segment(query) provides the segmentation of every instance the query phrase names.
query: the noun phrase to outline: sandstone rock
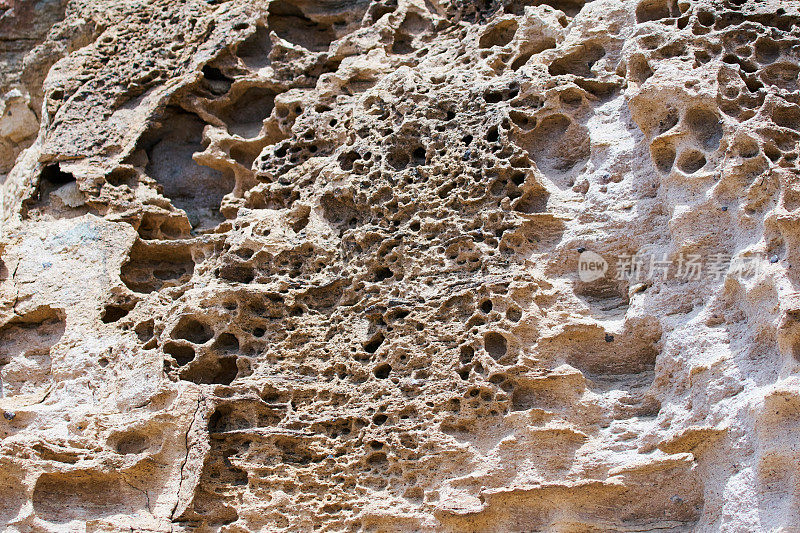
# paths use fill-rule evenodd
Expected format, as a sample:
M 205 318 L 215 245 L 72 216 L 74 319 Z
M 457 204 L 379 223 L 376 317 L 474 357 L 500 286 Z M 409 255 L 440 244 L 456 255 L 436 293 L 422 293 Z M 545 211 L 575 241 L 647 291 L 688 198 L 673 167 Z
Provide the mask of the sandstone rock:
M 214 1 L 184 0 L 31 2 L 7 0 L 1 7 L 3 116 L 0 120 L 0 172 L 4 172 L 0 259 L 0 521 L 11 531 L 792 531 L 800 527 L 797 502 L 800 344 L 798 141 L 800 137 L 800 13 L 795 3 L 772 0 L 489 0 Z M 590 258 L 599 276 L 582 276 L 581 257 Z

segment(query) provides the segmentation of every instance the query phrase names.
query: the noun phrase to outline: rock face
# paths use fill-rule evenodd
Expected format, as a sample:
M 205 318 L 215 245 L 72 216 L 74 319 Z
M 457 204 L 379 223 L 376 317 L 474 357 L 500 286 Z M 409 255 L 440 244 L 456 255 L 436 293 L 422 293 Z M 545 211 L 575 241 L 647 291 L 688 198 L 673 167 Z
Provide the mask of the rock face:
M 0 169 L 4 178 L 0 251 L 0 521 L 11 531 L 792 531 L 800 527 L 800 212 L 798 145 L 800 138 L 800 15 L 797 2 L 734 0 L 271 0 L 84 0 L 58 1 L 4 0 L 1 5 L 3 115 L 0 119 Z

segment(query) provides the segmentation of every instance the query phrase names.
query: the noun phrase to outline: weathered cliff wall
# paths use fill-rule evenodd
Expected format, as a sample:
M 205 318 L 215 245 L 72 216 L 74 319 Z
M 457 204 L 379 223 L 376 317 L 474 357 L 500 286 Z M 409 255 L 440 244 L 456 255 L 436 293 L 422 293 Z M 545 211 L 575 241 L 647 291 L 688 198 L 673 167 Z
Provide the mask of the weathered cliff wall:
M 125 0 L 7 1 L 0 4 L 2 229 L 0 246 L 0 521 L 11 531 L 793 531 L 800 527 L 800 210 L 798 143 L 800 136 L 800 15 L 797 2 L 729 0 L 508 0 L 504 2 L 449 0 Z

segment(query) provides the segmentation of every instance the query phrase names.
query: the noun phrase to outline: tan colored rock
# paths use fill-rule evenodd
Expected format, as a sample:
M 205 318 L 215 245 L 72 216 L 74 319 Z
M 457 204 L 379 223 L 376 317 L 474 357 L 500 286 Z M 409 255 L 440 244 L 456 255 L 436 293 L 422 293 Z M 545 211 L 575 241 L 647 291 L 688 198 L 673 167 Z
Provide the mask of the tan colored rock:
M 793 531 L 800 528 L 797 427 L 800 422 L 800 320 L 798 239 L 800 107 L 800 11 L 792 2 L 728 0 L 513 0 L 490 2 L 391 0 L 72 1 L 43 3 L 28 42 L 7 21 L 24 21 L 32 2 L 8 2 L 0 20 L 5 45 L 0 76 L 5 113 L 0 119 L 0 172 L 9 174 L 2 185 L 0 262 L 0 520 L 8 531 Z

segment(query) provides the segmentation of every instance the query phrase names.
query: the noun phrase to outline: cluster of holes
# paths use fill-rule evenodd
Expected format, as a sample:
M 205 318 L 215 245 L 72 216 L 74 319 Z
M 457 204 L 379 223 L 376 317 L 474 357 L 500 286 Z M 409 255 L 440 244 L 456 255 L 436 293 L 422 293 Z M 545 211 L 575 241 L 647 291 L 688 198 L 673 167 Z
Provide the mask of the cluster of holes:
M 137 231 L 140 237 L 145 240 L 165 240 L 186 238 L 190 235 L 191 227 L 187 219 L 177 213 L 163 212 L 145 211 L 142 216 L 137 228 Z
M 248 342 L 239 332 L 216 326 L 214 330 L 197 315 L 180 320 L 162 349 L 174 359 L 181 377 L 190 377 L 197 382 L 230 384 L 236 377 L 236 364 L 222 369 L 220 374 L 202 377 L 185 371 L 198 365 L 201 358 L 212 352 L 221 360 L 244 349 Z M 541 212 L 546 207 L 546 194 L 541 190 L 527 191 L 530 163 L 499 169 L 492 167 L 473 171 L 453 185 L 446 182 L 452 178 L 449 175 L 430 178 L 438 198 L 450 201 L 454 195 L 473 194 L 472 189 L 479 188 L 493 204 L 510 197 L 518 213 Z M 320 272 L 319 266 L 305 256 L 299 261 L 286 257 L 286 263 L 271 261 L 269 264 L 258 264 L 264 258 L 252 250 L 236 250 L 237 257 L 220 266 L 217 275 L 232 283 L 264 282 L 276 272 L 297 278 Z M 423 173 L 441 148 L 428 141 L 397 143 L 397 149 L 389 158 L 387 150 L 387 166 L 405 172 L 416 184 L 429 178 Z M 232 407 L 226 412 L 221 406 L 211 419 L 210 428 L 216 434 L 234 429 L 274 426 L 280 422 L 278 417 L 260 408 Z M 363 220 L 371 208 L 362 195 L 335 192 L 325 197 L 325 219 L 344 226 Z M 166 285 L 134 275 L 138 269 L 156 271 L 159 266 L 155 263 L 166 262 L 170 267 L 190 266 L 186 252 L 180 252 L 181 261 L 170 261 L 171 257 L 161 251 L 138 252 L 126 270 L 126 280 L 142 289 L 140 292 L 159 290 Z M 272 149 L 281 162 L 261 167 L 272 172 L 276 180 L 288 169 L 314 154 L 315 138 L 304 139 L 304 135 L 279 143 Z M 288 26 L 288 20 L 297 24 L 304 31 L 310 28 L 310 18 L 280 3 L 272 13 L 279 36 L 296 41 L 308 39 L 309 46 L 322 48 L 329 34 L 327 25 L 313 31 L 322 31 L 322 41 L 299 35 Z M 474 138 L 465 139 L 459 150 L 469 146 L 476 157 L 467 157 L 465 161 L 484 160 L 480 152 L 487 144 L 498 158 L 509 160 L 510 149 L 503 154 L 508 125 L 491 124 L 488 129 L 473 131 Z M 375 356 L 366 369 L 371 382 L 391 381 L 403 371 L 403 364 L 379 359 L 384 351 L 385 333 L 373 337 L 361 347 L 367 353 Z M 231 466 L 240 452 L 232 448 L 215 448 L 212 462 L 221 481 L 235 485 L 248 483 L 248 474 Z M 276 454 L 282 461 L 304 465 L 324 459 L 311 453 L 300 438 L 275 439 Z M 366 175 L 365 180 L 386 180 L 386 175 L 369 175 L 369 162 L 379 160 L 366 149 L 346 150 L 338 161 L 343 171 Z M 369 282 L 389 286 L 403 274 L 391 261 L 370 262 L 364 278 Z M 238 48 L 239 57 L 251 63 L 266 55 L 269 45 L 262 28 Z M 390 216 L 375 216 L 374 220 L 389 219 L 388 223 L 405 222 L 409 230 L 436 235 L 438 228 L 424 229 L 419 220 L 395 216 L 399 210 L 397 199 L 390 199 L 383 204 Z M 477 242 L 497 246 L 506 228 L 495 219 L 482 230 L 477 226 L 471 230 Z M 502 359 L 509 347 L 502 333 L 487 332 L 482 340 L 489 357 Z M 470 264 L 483 253 L 468 246 L 448 248 L 445 254 L 456 265 Z M 364 461 L 376 468 L 387 461 L 388 445 L 376 439 L 365 444 L 373 450 Z M 142 223 L 142 236 L 176 236 L 183 230 L 160 226 L 154 218 Z M 387 427 L 399 417 L 396 413 L 378 412 L 365 421 L 369 425 Z M 516 88 L 486 92 L 487 103 L 506 101 L 516 97 Z M 465 404 L 476 401 L 494 402 L 488 388 L 471 389 L 465 396 Z M 574 14 L 584 2 L 551 0 L 549 3 L 568 14 Z M 206 70 L 208 81 L 225 90 L 228 73 Z M 153 340 L 153 322 L 137 325 L 136 333 L 144 343 Z M 260 110 L 268 109 L 272 97 L 265 92 L 251 94 Z M 480 304 L 480 312 L 487 315 L 497 312 L 489 298 Z M 271 334 L 268 326 L 251 328 L 252 336 L 260 338 Z M 237 109 L 229 109 L 232 129 L 248 124 L 233 116 Z M 332 431 L 338 435 L 352 434 L 355 422 Z M 517 307 L 506 310 L 508 320 L 520 320 L 521 312 Z M 172 279 L 167 275 L 167 285 L 191 276 L 191 269 Z M 387 1 L 387 11 L 372 9 L 370 16 L 379 18 L 393 9 Z M 240 154 L 236 159 L 246 163 L 254 159 L 253 153 Z M 480 374 L 479 362 L 474 361 L 474 351 L 467 362 Z M 387 317 L 385 323 L 397 319 L 404 311 L 393 311 L 393 319 Z M 454 119 L 454 111 L 445 111 L 448 120 Z M 260 113 L 253 125 L 259 125 L 264 113 Z M 259 279 L 260 269 L 271 274 Z M 419 42 L 416 36 L 410 46 Z M 412 23 L 403 30 L 410 31 Z
M 663 116 L 655 125 L 655 132 L 658 136 L 651 143 L 651 155 L 657 169 L 664 174 L 669 173 L 675 165 L 682 172 L 686 174 L 693 174 L 701 170 L 707 163 L 707 154 L 712 153 L 719 149 L 723 133 L 721 121 L 718 115 L 713 111 L 700 107 L 695 107 L 687 109 L 681 122 L 677 111 L 673 108 L 668 108 Z M 689 140 L 680 145 L 681 150 L 678 155 L 674 136 L 671 132 L 680 125 L 685 128 Z
M 279 180 L 291 170 L 301 165 L 313 157 L 321 157 L 330 155 L 335 148 L 335 143 L 329 139 L 334 136 L 333 131 L 339 122 L 326 106 L 318 106 L 319 110 L 304 110 L 315 115 L 315 123 L 324 125 L 316 128 L 305 128 L 290 134 L 287 139 L 282 140 L 266 151 L 262 153 L 253 166 L 257 169 L 259 178 L 266 181 Z M 289 106 L 279 106 L 275 112 L 283 131 L 289 132 L 298 116 L 304 112 L 302 105 L 297 104 Z
M 131 249 L 128 260 L 122 267 L 120 277 L 124 284 L 134 292 L 148 293 L 182 285 L 190 280 L 194 269 L 194 264 L 189 246 L 183 245 L 174 245 L 137 241 Z
M 291 279 L 308 278 L 316 274 L 325 272 L 335 268 L 330 263 L 330 254 L 322 252 L 310 243 L 306 242 L 291 250 L 285 250 L 275 255 L 264 252 L 256 254 L 252 248 L 244 247 L 223 255 L 221 259 L 222 263 L 214 272 L 215 276 L 230 283 L 263 283 L 278 277 L 285 277 Z M 300 217 L 294 225 L 295 231 L 300 231 L 309 220 L 305 217 Z

